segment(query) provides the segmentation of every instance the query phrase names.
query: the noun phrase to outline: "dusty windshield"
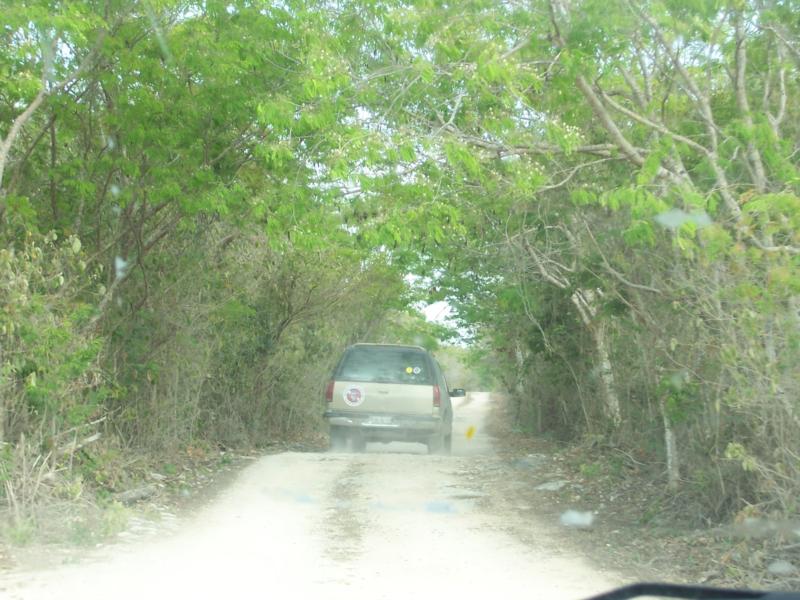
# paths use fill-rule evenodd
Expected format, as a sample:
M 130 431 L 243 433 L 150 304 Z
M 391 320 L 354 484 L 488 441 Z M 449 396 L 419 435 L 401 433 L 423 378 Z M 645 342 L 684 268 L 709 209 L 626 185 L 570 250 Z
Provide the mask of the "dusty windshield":
M 129 0 L 0 0 L 0 598 L 284 597 L 383 598 L 438 597 L 581 598 L 641 579 L 784 590 L 800 584 L 800 0 Z

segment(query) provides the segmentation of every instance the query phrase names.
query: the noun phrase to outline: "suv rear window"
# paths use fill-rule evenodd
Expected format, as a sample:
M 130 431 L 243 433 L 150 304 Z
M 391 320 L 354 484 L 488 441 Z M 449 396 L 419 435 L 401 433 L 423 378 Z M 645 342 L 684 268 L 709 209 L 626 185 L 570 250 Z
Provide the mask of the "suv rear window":
M 431 385 L 432 379 L 427 356 L 424 352 L 415 349 L 380 346 L 352 347 L 346 354 L 337 371 L 336 380 L 406 384 Z

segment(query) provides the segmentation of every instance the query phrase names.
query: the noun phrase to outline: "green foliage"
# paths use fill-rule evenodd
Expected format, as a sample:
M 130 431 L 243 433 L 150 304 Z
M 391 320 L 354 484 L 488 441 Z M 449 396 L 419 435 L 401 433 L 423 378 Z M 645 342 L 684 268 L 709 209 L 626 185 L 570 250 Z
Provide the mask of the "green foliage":
M 6 525 L 4 532 L 3 530 L 4 537 L 10 541 L 13 545 L 20 546 L 24 546 L 32 542 L 35 537 L 37 529 L 35 521 L 31 518 L 25 518 Z
M 639 220 L 632 223 L 626 230 L 622 232 L 623 238 L 628 245 L 632 247 L 642 246 L 647 247 L 655 246 L 656 242 L 656 238 L 654 228 L 651 221 L 643 220 Z
M 457 335 L 451 328 L 441 324 L 427 321 L 422 314 L 413 308 L 406 311 L 387 314 L 383 322 L 374 333 L 375 340 L 379 342 L 409 344 L 421 346 L 430 351 L 437 351 L 443 341 L 451 340 Z
M 103 378 L 98 361 L 103 342 L 89 327 L 93 310 L 84 300 L 84 289 L 93 283 L 94 276 L 87 268 L 79 239 L 73 236 L 61 242 L 53 231 L 44 236 L 28 231 L 21 245 L 0 250 L 0 304 L 2 308 L 0 327 L 4 349 L 2 356 L 0 392 L 6 410 L 16 411 L 37 419 L 48 419 L 64 425 L 75 425 L 99 413 L 107 388 L 102 386 Z M 21 433 L 2 427 L 3 432 L 12 439 Z
M 679 423 L 688 419 L 692 412 L 701 407 L 698 396 L 697 385 L 691 381 L 687 372 L 677 372 L 663 377 L 655 390 L 664 400 L 666 416 L 674 423 Z M 677 340 L 673 340 L 670 347 L 673 352 L 677 349 Z
M 599 461 L 594 463 L 585 463 L 581 464 L 579 469 L 582 476 L 586 478 L 591 479 L 599 477 L 603 472 L 603 465 Z

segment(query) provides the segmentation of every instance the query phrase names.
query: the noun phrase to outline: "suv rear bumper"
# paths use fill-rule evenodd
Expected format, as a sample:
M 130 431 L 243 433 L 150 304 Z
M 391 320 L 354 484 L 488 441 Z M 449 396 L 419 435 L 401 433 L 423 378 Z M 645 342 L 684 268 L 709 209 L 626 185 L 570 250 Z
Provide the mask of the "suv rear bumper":
M 332 427 L 342 427 L 357 431 L 365 438 L 375 440 L 395 441 L 404 440 L 422 440 L 441 431 L 443 426 L 442 418 L 420 415 L 395 415 L 360 413 L 351 413 L 343 411 L 325 411 L 323 415 Z

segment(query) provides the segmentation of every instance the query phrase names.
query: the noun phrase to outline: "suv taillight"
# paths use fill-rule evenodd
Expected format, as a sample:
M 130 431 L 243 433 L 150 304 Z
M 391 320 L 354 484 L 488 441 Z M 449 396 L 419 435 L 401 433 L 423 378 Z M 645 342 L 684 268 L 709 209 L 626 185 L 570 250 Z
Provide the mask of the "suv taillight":
M 440 389 L 438 385 L 434 385 L 433 388 L 433 406 L 437 408 L 441 406 L 441 394 Z
M 326 385 L 325 396 L 325 400 L 329 403 L 333 401 L 333 397 L 334 385 L 335 384 L 334 380 L 330 380 Z

